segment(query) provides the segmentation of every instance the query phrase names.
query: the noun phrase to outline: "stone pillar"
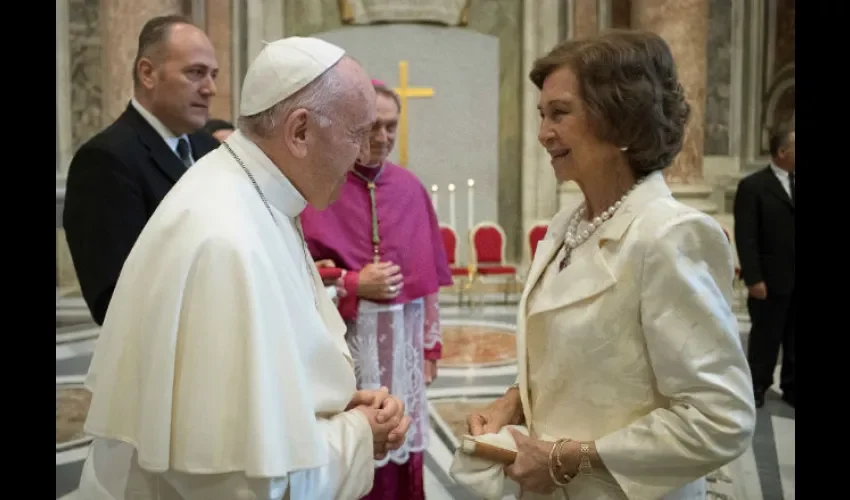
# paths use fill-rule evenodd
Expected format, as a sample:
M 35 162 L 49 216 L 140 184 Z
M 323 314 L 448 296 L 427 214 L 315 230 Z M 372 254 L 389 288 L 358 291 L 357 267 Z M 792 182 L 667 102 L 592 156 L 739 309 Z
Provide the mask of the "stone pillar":
M 57 302 L 60 294 L 60 287 L 63 283 L 62 271 L 68 268 L 69 256 L 65 242 L 64 233 L 61 229 L 61 214 L 64 204 L 64 178 L 67 164 L 72 152 L 71 114 L 70 63 L 69 28 L 69 12 L 67 0 L 56 0 L 56 132 L 56 229 L 55 266 Z
M 548 155 L 537 140 L 539 121 L 537 103 L 539 92 L 527 76 L 535 59 L 545 54 L 554 47 L 559 40 L 559 2 L 555 0 L 524 0 L 523 5 L 523 52 L 522 85 L 523 91 L 522 184 L 523 242 L 529 226 L 536 220 L 549 219 L 555 214 L 558 208 L 558 196 L 557 183 Z M 528 253 L 527 245 L 523 244 L 524 253 Z
M 125 109 L 133 94 L 132 69 L 137 50 L 139 33 L 145 22 L 155 16 L 171 14 L 182 14 L 182 0 L 147 0 L 143 2 L 135 0 L 100 0 L 100 23 L 103 52 L 102 77 L 102 106 L 101 123 L 105 127 L 117 118 Z
M 691 184 L 700 182 L 703 177 L 702 171 L 704 140 L 704 125 L 706 94 L 706 84 L 707 44 L 709 4 L 708 0 L 632 0 L 632 27 L 652 31 L 663 37 L 670 46 L 678 70 L 679 80 L 684 88 L 691 107 L 691 114 L 682 151 L 666 172 L 667 180 L 673 183 Z
M 599 28 L 598 5 L 597 0 L 574 0 L 572 3 L 573 9 L 572 13 L 575 19 L 573 26 L 574 28 L 571 38 L 585 38 L 596 34 Z
M 211 100 L 211 117 L 231 121 L 235 119 L 232 104 L 232 97 L 233 65 L 231 64 L 233 53 L 232 41 L 233 23 L 231 0 L 205 0 L 204 19 L 204 25 L 202 25 L 214 46 L 219 67 L 219 73 L 216 80 L 217 94 Z
M 242 0 L 230 0 L 231 31 L 230 44 L 230 73 L 231 77 L 229 92 L 231 96 L 231 111 L 234 121 L 238 115 L 241 89 L 241 84 L 249 65 L 258 54 L 266 42 L 277 40 L 286 36 L 286 2 L 282 0 L 252 0 L 246 3 Z M 207 0 L 212 3 L 217 0 Z M 316 6 L 310 2 L 309 6 Z
M 56 0 L 56 170 L 57 184 L 67 174 L 67 167 L 73 152 L 72 138 L 71 97 L 71 74 L 69 24 L 69 9 L 68 0 Z
M 247 54 L 246 69 L 261 50 L 265 42 L 279 39 L 283 37 L 285 22 L 283 0 L 257 0 L 259 1 L 248 2 L 246 11 L 247 19 Z
M 600 32 L 606 31 L 612 27 L 613 16 L 612 7 L 612 0 L 597 0 L 597 31 Z

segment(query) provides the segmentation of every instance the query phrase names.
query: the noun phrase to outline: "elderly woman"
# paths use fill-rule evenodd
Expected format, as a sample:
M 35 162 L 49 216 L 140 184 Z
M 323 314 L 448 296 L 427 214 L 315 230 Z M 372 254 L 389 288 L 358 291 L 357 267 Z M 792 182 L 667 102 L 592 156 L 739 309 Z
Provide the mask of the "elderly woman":
M 734 256 L 722 229 L 713 218 L 675 200 L 661 173 L 681 150 L 689 110 L 668 45 L 656 34 L 632 31 L 610 31 L 592 39 L 563 42 L 535 63 L 529 77 L 539 89 L 540 142 L 548 151 L 558 181 L 576 181 L 584 200 L 564 207 L 552 220 L 546 237 L 539 243 L 518 313 L 517 348 L 519 362 L 517 383 L 501 398 L 467 420 L 472 435 L 492 433 L 509 424 L 526 424 L 531 437 L 513 432 L 519 455 L 505 473 L 522 486 L 523 498 L 616 499 L 705 499 L 705 475 L 738 457 L 750 444 L 755 418 L 752 384 L 731 305 Z

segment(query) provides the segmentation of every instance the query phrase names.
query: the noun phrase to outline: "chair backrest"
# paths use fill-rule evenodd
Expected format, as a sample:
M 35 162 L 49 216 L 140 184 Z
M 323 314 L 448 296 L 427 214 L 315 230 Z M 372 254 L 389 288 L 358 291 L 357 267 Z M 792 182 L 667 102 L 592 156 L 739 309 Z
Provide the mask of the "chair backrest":
M 443 243 L 444 249 L 448 259 L 449 265 L 452 266 L 456 264 L 457 256 L 457 237 L 454 231 L 450 226 L 441 224 L 439 228 Z
M 479 264 L 503 264 L 505 248 L 505 235 L 503 230 L 497 223 L 491 222 L 481 222 L 473 228 L 470 237 L 474 254 L 475 262 Z
M 535 255 L 537 246 L 540 240 L 544 238 L 548 229 L 548 223 L 539 222 L 541 223 L 536 223 L 529 229 L 528 234 L 528 238 L 530 249 L 530 257 L 533 259 Z

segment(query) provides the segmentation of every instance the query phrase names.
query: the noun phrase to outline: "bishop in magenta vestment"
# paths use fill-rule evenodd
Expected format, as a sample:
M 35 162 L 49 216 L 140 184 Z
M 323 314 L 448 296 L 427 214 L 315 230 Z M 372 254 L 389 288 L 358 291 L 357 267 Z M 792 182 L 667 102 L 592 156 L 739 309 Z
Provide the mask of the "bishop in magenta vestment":
M 358 387 L 364 389 L 384 386 L 405 403 L 411 423 L 404 446 L 377 463 L 374 486 L 367 499 L 424 499 L 423 468 L 429 433 L 429 422 L 424 371 L 425 360 L 438 360 L 441 356 L 441 337 L 438 302 L 439 288 L 452 282 L 435 212 L 426 188 L 411 171 L 385 161 L 395 135 L 393 129 L 391 135 L 373 131 L 373 161 L 376 141 L 380 143 L 389 137 L 389 147 L 378 147 L 380 158 L 371 166 L 357 165 L 350 173 L 338 200 L 325 210 L 319 211 L 308 206 L 301 216 L 306 241 L 314 260 L 329 259 L 346 271 L 343 277 L 345 296 L 339 299 L 338 308 L 347 325 L 346 340 L 354 358 Z M 389 300 L 371 300 L 358 296 L 359 271 L 375 261 L 391 262 L 400 267 L 404 284 L 397 296 Z

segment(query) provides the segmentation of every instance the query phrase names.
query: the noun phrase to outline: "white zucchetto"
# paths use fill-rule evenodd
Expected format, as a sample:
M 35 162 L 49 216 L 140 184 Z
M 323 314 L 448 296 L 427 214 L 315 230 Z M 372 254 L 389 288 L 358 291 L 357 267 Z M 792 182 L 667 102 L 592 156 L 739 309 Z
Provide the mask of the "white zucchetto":
M 241 91 L 240 116 L 250 116 L 265 111 L 303 88 L 337 63 L 346 54 L 342 48 L 320 39 L 311 37 L 287 37 L 265 45 L 248 69 Z

